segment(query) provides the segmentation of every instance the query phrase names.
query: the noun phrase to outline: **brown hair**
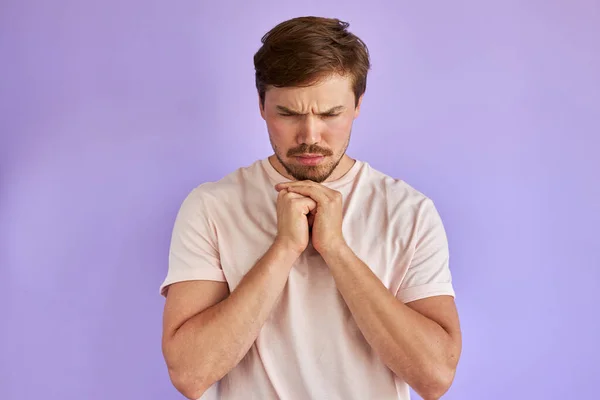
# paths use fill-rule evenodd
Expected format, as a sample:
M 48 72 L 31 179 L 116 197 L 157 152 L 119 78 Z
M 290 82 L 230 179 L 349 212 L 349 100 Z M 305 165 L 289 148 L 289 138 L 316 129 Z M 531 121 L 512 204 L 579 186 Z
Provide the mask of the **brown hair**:
M 263 36 L 261 40 L 263 44 L 254 57 L 256 87 L 264 108 L 265 94 L 269 86 L 278 87 L 311 86 L 332 73 L 351 76 L 356 104 L 366 89 L 367 75 L 370 65 L 368 49 L 363 41 L 347 30 L 349 23 L 330 18 L 308 16 L 291 19 L 280 23 Z

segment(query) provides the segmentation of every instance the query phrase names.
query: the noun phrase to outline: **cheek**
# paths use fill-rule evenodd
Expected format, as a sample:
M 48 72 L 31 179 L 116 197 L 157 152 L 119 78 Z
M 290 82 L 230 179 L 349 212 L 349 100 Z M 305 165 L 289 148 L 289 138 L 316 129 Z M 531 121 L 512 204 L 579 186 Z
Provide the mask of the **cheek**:
M 268 122 L 269 131 L 272 137 L 279 139 L 283 139 L 290 136 L 293 132 L 293 130 L 289 123 L 283 120 L 279 119 L 274 119 Z
M 327 121 L 326 127 L 326 131 L 328 136 L 335 140 L 345 140 L 350 132 L 352 121 L 348 119 L 339 119 L 335 120 Z

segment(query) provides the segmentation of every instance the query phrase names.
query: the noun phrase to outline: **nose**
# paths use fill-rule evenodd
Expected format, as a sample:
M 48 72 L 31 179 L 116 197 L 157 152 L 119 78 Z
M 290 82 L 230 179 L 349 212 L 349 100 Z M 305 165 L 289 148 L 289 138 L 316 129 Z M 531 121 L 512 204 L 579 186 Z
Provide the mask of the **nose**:
M 311 115 L 307 115 L 303 120 L 301 124 L 299 133 L 297 138 L 298 144 L 306 144 L 310 145 L 315 144 L 320 142 L 321 140 L 320 128 L 318 119 Z

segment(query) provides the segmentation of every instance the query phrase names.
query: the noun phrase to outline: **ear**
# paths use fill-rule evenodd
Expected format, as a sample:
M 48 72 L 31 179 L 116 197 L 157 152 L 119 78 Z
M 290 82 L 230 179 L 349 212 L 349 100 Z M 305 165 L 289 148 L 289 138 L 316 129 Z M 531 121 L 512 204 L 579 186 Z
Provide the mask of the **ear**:
M 356 118 L 359 116 L 360 112 L 360 110 L 363 98 L 364 98 L 364 94 L 359 97 L 357 104 L 355 108 L 354 114 L 354 118 Z
M 266 120 L 265 112 L 264 110 L 260 96 L 259 94 L 258 97 L 258 102 L 260 114 L 263 119 Z

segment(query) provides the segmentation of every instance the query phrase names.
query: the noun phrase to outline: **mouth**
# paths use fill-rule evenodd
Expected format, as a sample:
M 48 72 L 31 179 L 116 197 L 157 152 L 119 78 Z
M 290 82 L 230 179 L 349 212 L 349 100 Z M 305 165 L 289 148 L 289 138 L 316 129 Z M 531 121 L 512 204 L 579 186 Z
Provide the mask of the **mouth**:
M 317 165 L 325 158 L 323 155 L 313 154 L 304 154 L 306 155 L 296 156 L 296 158 L 301 164 L 311 166 Z

